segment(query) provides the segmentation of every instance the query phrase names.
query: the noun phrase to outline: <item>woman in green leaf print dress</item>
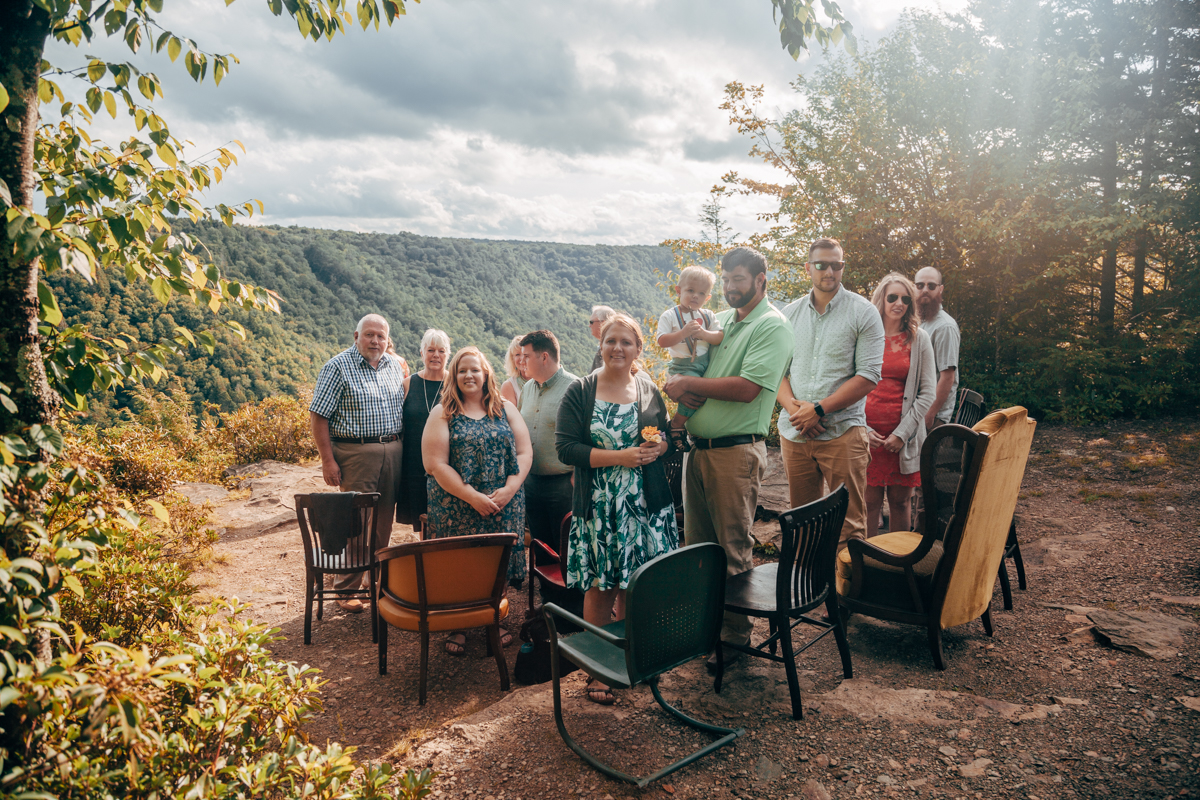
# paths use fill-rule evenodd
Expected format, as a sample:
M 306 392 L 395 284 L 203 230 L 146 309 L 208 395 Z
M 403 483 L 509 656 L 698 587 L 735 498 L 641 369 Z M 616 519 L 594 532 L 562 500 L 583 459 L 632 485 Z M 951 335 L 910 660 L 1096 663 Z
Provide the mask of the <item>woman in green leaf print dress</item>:
M 633 574 L 642 564 L 678 546 L 678 536 L 673 499 L 660 458 L 668 449 L 665 436 L 649 431 L 649 442 L 642 432 L 649 427 L 666 432 L 668 421 L 665 404 L 656 386 L 638 371 L 636 363 L 643 349 L 641 325 L 625 314 L 617 314 L 607 319 L 601 333 L 602 368 L 574 383 L 565 393 L 557 419 L 556 448 L 561 461 L 574 467 L 573 517 L 568 545 L 566 583 L 584 591 L 584 619 L 601 627 L 611 622 L 614 609 L 618 620 L 624 617 L 624 590 Z M 610 688 L 597 681 L 589 681 L 587 698 L 602 705 L 614 702 Z

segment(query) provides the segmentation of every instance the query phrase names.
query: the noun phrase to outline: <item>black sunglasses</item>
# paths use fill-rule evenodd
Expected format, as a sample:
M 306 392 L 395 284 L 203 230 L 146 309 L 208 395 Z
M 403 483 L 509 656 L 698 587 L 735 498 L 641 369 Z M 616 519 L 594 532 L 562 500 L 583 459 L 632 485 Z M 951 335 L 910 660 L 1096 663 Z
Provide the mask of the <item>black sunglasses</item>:
M 898 299 L 906 306 L 911 306 L 911 297 L 907 295 L 901 296 L 897 294 L 888 294 L 886 297 L 886 302 L 890 304 L 895 303 Z
M 820 271 L 824 271 L 830 269 L 837 271 L 843 270 L 846 262 L 838 261 L 818 261 L 814 262 L 809 262 L 811 266 Z
M 920 290 L 925 290 L 927 287 L 930 291 L 940 285 L 940 284 L 932 282 L 918 282 L 914 285 Z

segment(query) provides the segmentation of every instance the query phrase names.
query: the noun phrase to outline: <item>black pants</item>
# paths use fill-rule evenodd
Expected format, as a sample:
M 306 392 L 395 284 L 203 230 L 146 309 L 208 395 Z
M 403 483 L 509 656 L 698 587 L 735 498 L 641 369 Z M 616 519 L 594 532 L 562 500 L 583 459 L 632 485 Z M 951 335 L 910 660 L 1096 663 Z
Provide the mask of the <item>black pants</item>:
M 544 542 L 557 552 L 560 547 L 560 529 L 563 518 L 572 510 L 572 492 L 571 473 L 547 476 L 529 475 L 524 485 L 525 490 L 527 523 L 532 537 Z M 558 554 L 565 563 L 566 552 Z

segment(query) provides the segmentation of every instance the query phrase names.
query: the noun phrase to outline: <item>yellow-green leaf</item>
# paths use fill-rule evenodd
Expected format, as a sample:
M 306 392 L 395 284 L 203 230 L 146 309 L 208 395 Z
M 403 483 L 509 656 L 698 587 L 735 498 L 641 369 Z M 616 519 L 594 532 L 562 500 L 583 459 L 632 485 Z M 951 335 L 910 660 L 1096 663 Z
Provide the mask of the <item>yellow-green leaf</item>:
M 155 277 L 151 283 L 152 294 L 164 304 L 162 305 L 167 305 L 171 296 L 171 288 L 162 277 Z
M 168 43 L 168 54 L 171 61 L 174 62 L 179 55 L 182 49 L 181 41 L 177 37 L 172 37 Z
M 158 145 L 156 151 L 159 157 L 169 166 L 173 168 L 178 164 L 177 158 L 172 148 L 168 144 Z
M 7 90 L 1 82 L 0 85 L 0 111 L 3 111 L 9 103 L 9 96 Z
M 146 503 L 151 509 L 155 517 L 156 517 L 163 522 L 169 524 L 170 520 L 170 515 L 166 508 L 160 503 L 154 500 L 147 500 Z
M 80 598 L 84 598 L 84 589 L 78 578 L 72 574 L 67 574 L 63 576 L 63 581 L 64 585 Z
M 53 292 L 48 285 L 41 281 L 38 281 L 38 295 L 40 307 L 40 312 L 39 316 L 41 320 L 51 325 L 56 326 L 62 321 L 63 317 L 55 298 Z
M 105 92 L 103 100 L 106 109 L 115 120 L 117 112 L 115 96 L 110 92 Z

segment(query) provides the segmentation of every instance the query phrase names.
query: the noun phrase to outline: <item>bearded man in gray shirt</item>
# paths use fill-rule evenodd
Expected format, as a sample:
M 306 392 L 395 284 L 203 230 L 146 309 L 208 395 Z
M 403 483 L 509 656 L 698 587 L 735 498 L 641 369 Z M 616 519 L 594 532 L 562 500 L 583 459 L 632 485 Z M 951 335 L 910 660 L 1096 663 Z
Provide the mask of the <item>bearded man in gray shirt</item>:
M 941 307 L 944 285 L 942 273 L 932 266 L 925 266 L 916 273 L 915 282 L 918 292 L 916 300 L 921 321 L 920 326 L 931 338 L 938 377 L 934 402 L 926 416 L 925 421 L 927 432 L 938 425 L 950 423 L 953 416 L 959 382 L 958 375 L 960 340 L 960 331 L 956 321 Z

